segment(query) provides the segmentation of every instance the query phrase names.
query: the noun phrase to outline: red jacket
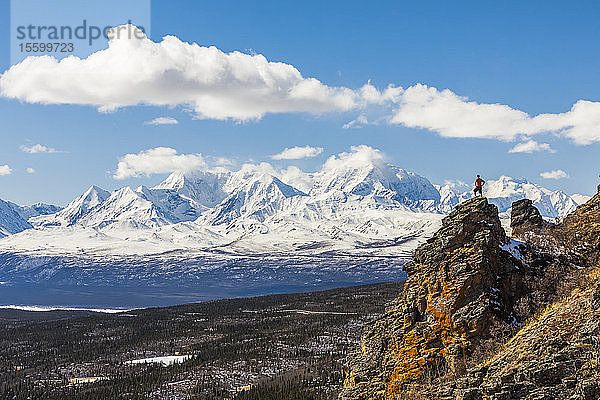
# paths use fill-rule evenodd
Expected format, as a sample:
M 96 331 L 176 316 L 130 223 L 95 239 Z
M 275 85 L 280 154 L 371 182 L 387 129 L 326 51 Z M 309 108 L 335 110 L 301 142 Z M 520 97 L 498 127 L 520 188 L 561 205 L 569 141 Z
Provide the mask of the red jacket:
M 477 188 L 478 187 L 482 187 L 485 182 L 485 181 L 480 178 L 477 178 L 475 182 Z

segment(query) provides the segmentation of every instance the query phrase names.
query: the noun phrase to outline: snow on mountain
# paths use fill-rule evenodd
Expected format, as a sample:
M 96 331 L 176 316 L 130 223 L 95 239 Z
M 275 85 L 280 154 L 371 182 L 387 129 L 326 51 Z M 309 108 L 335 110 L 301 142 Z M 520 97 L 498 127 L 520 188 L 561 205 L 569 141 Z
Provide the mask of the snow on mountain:
M 250 219 L 262 222 L 274 214 L 294 208 L 299 206 L 307 195 L 298 189 L 284 183 L 278 178 L 262 171 L 254 166 L 246 165 L 239 171 L 232 173 L 223 187 L 223 191 L 228 193 L 227 197 L 210 212 L 203 220 L 210 225 L 229 224 L 239 219 Z
M 143 194 L 135 191 L 129 187 L 125 187 L 112 193 L 104 202 L 93 208 L 77 222 L 77 225 L 94 228 L 116 227 L 123 228 L 152 228 L 169 224 L 171 222 L 162 210 L 153 203 L 145 198 Z
M 578 205 L 581 205 L 585 203 L 591 199 L 591 196 L 584 195 L 580 194 L 574 194 L 570 196 Z
M 581 195 L 576 195 L 570 196 L 561 191 L 552 191 L 541 186 L 523 179 L 519 179 L 506 176 L 502 176 L 497 180 L 491 180 L 487 181 L 484 187 L 483 192 L 490 202 L 494 204 L 498 207 L 501 217 L 509 219 L 512 203 L 523 198 L 528 198 L 532 200 L 535 206 L 539 209 L 542 216 L 548 219 L 554 219 L 563 217 L 574 211 L 576 207 L 589 199 L 589 197 Z M 438 188 L 441 195 L 440 211 L 449 212 L 459 203 L 473 196 L 472 190 L 462 191 L 458 190 L 450 185 L 445 185 Z
M 200 215 L 197 202 L 193 201 L 192 199 L 186 198 L 175 191 L 167 189 L 150 189 L 144 186 L 141 186 L 136 189 L 136 193 L 137 193 L 146 200 L 149 201 L 160 210 L 171 223 L 175 223 L 194 220 Z
M 380 162 L 370 162 L 357 166 L 350 164 L 336 163 L 330 168 L 326 168 L 315 175 L 313 186 L 309 194 L 313 197 L 322 199 L 330 197 L 335 198 L 341 194 L 348 196 L 354 195 L 361 200 L 367 199 L 382 205 L 395 203 L 417 208 L 428 207 L 440 201 L 440 194 L 432 184 L 425 178 L 397 167 Z
M 440 203 L 438 207 L 439 210 L 445 213 L 448 213 L 452 211 L 456 205 L 472 197 L 472 192 L 468 191 L 458 191 L 455 186 L 456 185 L 447 184 L 442 186 L 438 185 L 436 188 L 440 194 Z
M 54 214 L 62 210 L 62 207 L 57 206 L 43 203 L 38 203 L 31 205 L 24 206 L 18 205 L 14 203 L 8 202 L 11 206 L 15 212 L 16 212 L 25 220 L 29 220 L 30 218 L 37 217 L 43 215 L 47 215 Z
M 209 171 L 193 171 L 191 172 L 174 172 L 165 180 L 152 189 L 171 190 L 188 199 L 190 199 L 207 208 L 213 208 L 224 200 L 227 195 L 222 189 L 231 175 L 228 171 L 219 171 L 215 172 Z
M 33 229 L 12 210 L 10 230 L 5 227 L 5 235 L 27 230 L 2 240 L 1 247 L 16 251 L 57 252 L 86 250 L 106 254 L 143 254 L 169 252 L 178 250 L 246 254 L 252 253 L 311 254 L 330 252 L 367 255 L 385 255 L 406 256 L 438 228 L 444 215 L 460 202 L 471 197 L 471 192 L 451 185 L 434 186 L 426 178 L 385 163 L 376 151 L 358 151 L 330 158 L 321 171 L 308 175 L 296 169 L 277 171 L 267 164 L 243 166 L 238 172 L 218 171 L 175 172 L 154 188 L 141 186 L 135 190 L 126 187 L 111 193 L 93 186 L 63 209 L 51 215 L 34 216 L 30 219 Z M 530 182 L 503 176 L 499 180 L 487 182 L 484 192 L 507 219 L 513 201 L 526 197 L 531 198 L 546 218 L 562 217 L 575 208 L 582 197 L 575 198 L 558 191 L 551 191 Z M 305 190 L 296 189 L 294 182 L 301 183 Z
M 40 216 L 31 218 L 30 223 L 34 226 L 71 226 L 78 222 L 88 211 L 102 203 L 110 196 L 110 192 L 93 185 L 89 189 L 66 206 L 65 208 L 54 214 Z
M 5 201 L 0 199 L 0 238 L 10 235 L 15 234 L 24 230 L 31 228 L 31 225 L 16 212 L 13 207 L 11 203 Z
M 151 228 L 196 219 L 200 214 L 192 201 L 181 196 L 173 190 L 165 189 L 149 189 L 142 185 L 136 190 L 126 187 L 111 193 L 96 186 L 91 186 L 87 191 L 73 201 L 65 208 L 54 214 L 31 218 L 31 224 L 37 227 L 70 226 L 79 226 L 102 229 L 107 227 L 116 228 Z
M 175 192 L 167 189 L 152 189 L 142 186 L 135 191 L 128 186 L 115 191 L 104 201 L 91 209 L 77 221 L 76 225 L 100 229 L 104 228 L 119 229 L 137 229 L 142 228 L 149 229 L 195 219 L 199 216 L 199 211 L 195 208 L 190 200 L 184 198 Z
M 506 176 L 502 176 L 497 180 L 492 180 L 487 183 L 484 188 L 484 195 L 494 204 L 498 206 L 500 213 L 509 213 L 513 202 L 525 198 L 531 199 L 533 203 L 539 210 L 542 216 L 551 219 L 560 218 L 564 217 L 576 209 L 579 203 L 570 196 L 561 191 L 552 191 L 523 179 L 517 179 Z

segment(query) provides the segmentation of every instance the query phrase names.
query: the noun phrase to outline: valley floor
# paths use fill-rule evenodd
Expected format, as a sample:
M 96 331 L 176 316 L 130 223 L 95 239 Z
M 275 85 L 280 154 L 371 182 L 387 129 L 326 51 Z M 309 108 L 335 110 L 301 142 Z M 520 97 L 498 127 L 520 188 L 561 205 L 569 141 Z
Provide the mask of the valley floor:
M 134 310 L 116 314 L 102 314 L 85 311 L 30 312 L 11 309 L 0 309 L 0 398 L 21 399 L 95 399 L 112 398 L 135 399 L 335 399 L 342 384 L 342 364 L 348 352 L 356 348 L 364 325 L 384 312 L 386 303 L 397 297 L 403 287 L 400 282 L 368 285 L 317 292 L 212 301 L 172 307 Z M 155 362 L 144 364 L 143 359 Z

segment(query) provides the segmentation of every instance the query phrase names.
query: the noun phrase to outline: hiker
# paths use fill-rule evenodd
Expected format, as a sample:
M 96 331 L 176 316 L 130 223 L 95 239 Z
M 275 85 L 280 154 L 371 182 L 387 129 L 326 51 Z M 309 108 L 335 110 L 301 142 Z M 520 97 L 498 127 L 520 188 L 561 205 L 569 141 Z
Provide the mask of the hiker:
M 473 191 L 475 197 L 479 193 L 480 196 L 483 196 L 482 189 L 485 182 L 484 180 L 480 178 L 480 175 L 477 175 L 477 179 L 475 181 L 475 187 Z

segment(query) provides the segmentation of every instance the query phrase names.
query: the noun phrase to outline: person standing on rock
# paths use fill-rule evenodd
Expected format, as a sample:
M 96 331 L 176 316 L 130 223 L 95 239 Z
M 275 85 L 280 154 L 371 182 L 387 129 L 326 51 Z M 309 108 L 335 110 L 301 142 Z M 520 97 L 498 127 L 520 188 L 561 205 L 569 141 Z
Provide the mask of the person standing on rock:
M 485 182 L 484 180 L 480 178 L 480 175 L 477 175 L 477 177 L 475 181 L 475 187 L 473 191 L 474 193 L 475 198 L 479 192 L 480 197 L 481 196 L 483 196 L 482 189 Z

